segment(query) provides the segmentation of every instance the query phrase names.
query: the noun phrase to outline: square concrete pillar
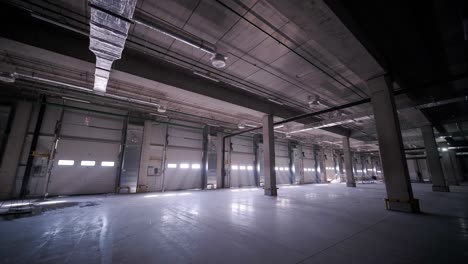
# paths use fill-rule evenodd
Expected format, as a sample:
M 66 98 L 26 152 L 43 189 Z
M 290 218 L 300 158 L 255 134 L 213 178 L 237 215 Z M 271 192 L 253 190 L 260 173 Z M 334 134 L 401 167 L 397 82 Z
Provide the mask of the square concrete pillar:
M 445 180 L 439 154 L 438 148 L 435 139 L 432 126 L 428 125 L 430 126 L 425 126 L 421 128 L 421 130 L 425 146 L 426 152 L 426 157 L 428 169 L 433 185 L 432 188 L 433 191 L 444 192 L 449 192 L 449 188 Z
M 463 181 L 463 174 L 459 159 L 456 155 L 456 150 L 452 149 L 449 149 L 448 151 L 451 163 L 452 163 L 454 173 L 454 177 L 456 180 L 458 186 L 459 184 L 459 183 Z
M 222 152 L 223 152 L 222 148 L 223 138 L 223 134 L 218 132 L 217 134 L 216 143 L 216 154 L 217 158 L 216 160 L 217 164 L 216 169 L 216 189 L 221 188 L 223 174 L 222 172 L 223 166 L 222 166 L 224 162 Z
M 419 206 L 419 201 L 414 199 L 403 146 L 398 116 L 396 111 L 392 83 L 387 76 L 381 76 L 368 81 L 368 85 L 371 95 L 371 101 L 377 130 L 380 153 L 383 170 L 385 177 L 385 182 L 388 198 L 385 200 L 386 208 L 392 210 L 416 213 L 420 211 Z
M 349 187 L 356 187 L 355 179 L 354 176 L 353 171 L 352 156 L 350 146 L 349 137 L 343 137 L 343 145 L 344 159 L 344 163 L 346 178 L 346 185 Z
M 277 196 L 276 178 L 275 169 L 274 171 L 275 165 L 275 153 L 274 140 L 273 119 L 273 115 L 265 115 L 263 118 L 263 130 L 262 128 L 263 136 L 263 148 L 264 170 L 263 169 L 264 177 L 264 187 L 265 195 L 273 196 Z
M 140 164 L 138 177 L 137 182 L 137 192 L 145 192 L 149 191 L 150 187 L 148 181 L 148 169 L 151 150 L 151 145 L 152 125 L 153 125 L 152 121 L 146 120 L 144 123 L 143 138 L 141 148 Z

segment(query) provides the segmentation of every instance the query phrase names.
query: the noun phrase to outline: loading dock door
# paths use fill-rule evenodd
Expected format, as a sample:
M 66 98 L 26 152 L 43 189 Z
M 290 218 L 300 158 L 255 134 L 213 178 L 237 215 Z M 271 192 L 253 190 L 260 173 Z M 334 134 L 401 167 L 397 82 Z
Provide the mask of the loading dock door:
M 166 167 L 164 177 L 164 190 L 173 190 L 196 189 L 202 187 L 201 167 L 202 155 L 202 130 L 175 126 L 168 126 L 168 143 L 166 151 Z
M 254 163 L 253 142 L 253 138 L 235 137 L 231 139 L 232 146 L 231 159 L 231 166 L 230 175 L 231 179 L 230 183 L 231 187 L 236 187 L 255 186 Z
M 91 140 L 60 139 L 58 143 L 54 164 L 51 173 L 48 191 L 49 195 L 95 194 L 100 193 L 114 193 L 117 173 L 119 152 L 120 144 L 112 142 L 102 142 Z M 59 160 L 74 160 L 74 165 L 59 165 Z M 95 161 L 95 166 L 81 166 L 81 161 Z M 114 162 L 113 166 L 109 166 L 111 163 L 106 163 L 107 166 L 101 166 L 101 161 Z

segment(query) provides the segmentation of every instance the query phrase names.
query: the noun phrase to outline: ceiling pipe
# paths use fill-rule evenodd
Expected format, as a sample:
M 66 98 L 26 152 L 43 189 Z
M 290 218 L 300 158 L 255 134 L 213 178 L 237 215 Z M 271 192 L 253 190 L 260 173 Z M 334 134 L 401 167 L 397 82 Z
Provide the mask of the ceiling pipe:
M 362 112 L 354 114 L 347 116 L 342 116 L 336 117 L 306 125 L 301 129 L 297 131 L 291 132 L 294 133 L 301 132 L 316 129 L 318 129 L 351 123 L 372 119 L 374 118 L 373 111 L 369 109 L 369 111 Z M 463 96 L 459 97 L 449 99 L 437 101 L 410 107 L 401 108 L 397 111 L 401 111 L 413 109 L 419 110 L 429 108 L 441 106 L 445 105 L 459 102 L 468 101 L 468 96 Z
M 227 57 L 217 51 L 217 47 L 213 44 L 195 36 L 174 26 L 164 22 L 156 22 L 153 20 L 148 18 L 140 12 L 136 12 L 133 18 L 133 21 L 135 24 L 143 26 L 147 28 L 165 35 L 190 46 L 198 49 L 211 55 L 211 60 L 213 67 L 218 68 L 224 68 L 226 64 Z

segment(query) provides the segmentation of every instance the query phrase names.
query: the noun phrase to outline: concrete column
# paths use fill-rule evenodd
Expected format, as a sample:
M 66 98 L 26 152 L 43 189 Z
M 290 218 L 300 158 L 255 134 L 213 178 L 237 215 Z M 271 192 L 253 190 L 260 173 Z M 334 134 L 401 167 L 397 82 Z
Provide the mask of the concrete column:
M 348 187 L 356 187 L 353 171 L 352 156 L 350 146 L 349 137 L 343 137 L 343 144 L 344 160 L 344 164 L 346 176 L 346 183 Z
M 264 170 L 263 169 L 264 177 L 264 187 L 265 195 L 273 196 L 277 196 L 276 178 L 275 169 L 274 171 L 275 165 L 275 151 L 274 140 L 273 119 L 273 115 L 265 115 L 263 118 L 263 130 L 262 128 L 263 136 L 263 148 Z
M 385 176 L 385 182 L 388 198 L 385 200 L 387 209 L 392 210 L 410 212 L 416 213 L 420 211 L 419 206 L 419 201 L 414 198 L 410 181 L 402 140 L 398 116 L 396 111 L 393 93 L 393 86 L 391 80 L 384 76 L 381 76 L 368 81 L 368 85 L 371 95 L 371 99 L 376 126 L 382 165 Z
M 19 163 L 24 141 L 26 136 L 31 114 L 32 107 L 32 103 L 28 102 L 19 102 L 14 111 L 14 115 L 11 128 L 5 148 L 3 158 L 0 167 L 0 199 L 7 199 L 11 197 Z
M 224 134 L 219 132 L 217 133 L 216 146 L 217 159 L 216 176 L 216 188 L 223 188 L 223 176 L 224 178 L 223 171 L 223 165 L 225 161 L 223 159 L 223 147 L 222 149 L 223 142 L 223 138 Z
M 320 149 L 319 154 L 319 159 L 320 177 L 320 181 L 323 183 L 327 183 L 327 172 L 326 168 L 325 153 L 323 149 Z
M 449 187 L 448 187 L 444 178 L 443 170 L 441 164 L 439 153 L 432 126 L 428 125 L 421 128 L 423 138 L 426 151 L 426 157 L 428 169 L 432 182 L 432 190 L 440 192 L 449 192 Z
M 459 185 L 459 184 L 456 178 L 454 168 L 453 168 L 449 153 L 448 151 L 442 151 L 441 156 L 441 161 L 443 168 L 444 173 L 447 184 L 447 186 L 450 185 Z
M 295 156 L 295 165 L 294 163 L 295 169 L 295 175 L 299 175 L 299 184 L 304 184 L 305 182 L 305 177 L 303 161 L 304 158 L 303 149 L 301 145 L 297 145 L 296 147 Z
M 150 188 L 148 181 L 148 170 L 151 147 L 152 122 L 147 120 L 144 122 L 143 137 L 141 148 L 140 163 L 137 185 L 137 192 L 143 191 L 144 192 L 149 190 Z M 146 188 L 142 188 L 138 188 L 140 186 L 146 186 Z
M 448 152 L 453 169 L 456 185 L 459 185 L 460 181 L 463 181 L 463 176 L 461 167 L 457 156 L 456 155 L 456 150 L 448 150 Z
M 344 170 L 345 171 L 343 159 L 343 156 L 340 151 L 336 151 L 337 160 L 338 164 L 338 173 L 340 178 L 340 182 L 341 182 L 343 178 L 344 180 L 345 174 Z

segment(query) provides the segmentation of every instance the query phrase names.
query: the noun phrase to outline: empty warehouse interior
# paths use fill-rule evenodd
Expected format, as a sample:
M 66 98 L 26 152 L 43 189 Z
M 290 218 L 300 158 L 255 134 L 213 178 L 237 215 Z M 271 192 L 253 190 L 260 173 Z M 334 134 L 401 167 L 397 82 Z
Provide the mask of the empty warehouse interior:
M 464 1 L 225 0 L 4 0 L 0 1 L 0 241 L 0 263 L 468 263 L 468 4 Z

